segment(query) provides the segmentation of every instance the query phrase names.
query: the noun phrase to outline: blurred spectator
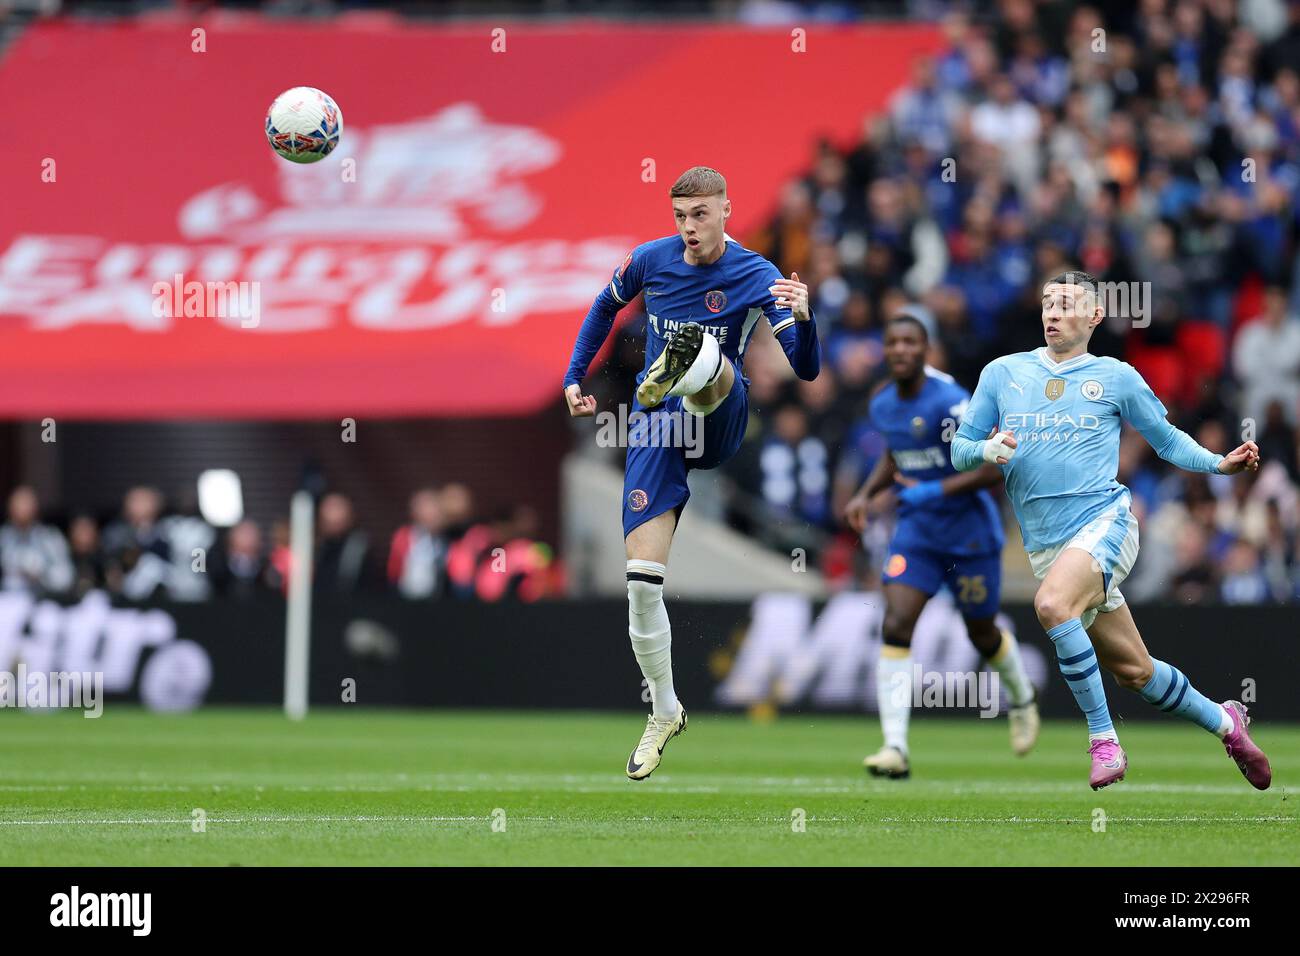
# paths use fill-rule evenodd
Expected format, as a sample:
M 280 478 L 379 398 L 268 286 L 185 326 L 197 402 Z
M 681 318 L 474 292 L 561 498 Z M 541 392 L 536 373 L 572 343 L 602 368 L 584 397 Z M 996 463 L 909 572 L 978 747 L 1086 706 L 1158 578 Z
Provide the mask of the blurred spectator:
M 1036 108 L 1021 96 L 1010 78 L 1003 76 L 993 80 L 990 98 L 983 101 L 973 111 L 970 118 L 971 130 L 976 138 L 1001 150 L 1007 180 L 1019 188 L 1026 188 L 1036 180 L 1039 153 L 1035 147 L 1041 128 L 1040 116 Z
M 1225 604 L 1256 604 L 1268 601 L 1270 597 L 1269 583 L 1261 568 L 1259 551 L 1250 543 L 1239 539 L 1229 549 L 1224 562 L 1220 595 Z
M 987 341 L 997 339 L 999 318 L 1015 299 L 1018 286 L 1004 268 L 991 243 L 987 227 L 983 224 L 967 228 L 961 237 L 962 253 L 950 266 L 943 282 L 959 291 L 973 332 L 979 339 Z
M 453 593 L 460 597 L 492 602 L 511 596 L 524 601 L 533 601 L 563 593 L 563 570 L 550 547 L 536 538 L 538 519 L 533 508 L 521 505 L 489 522 L 473 525 L 448 548 L 447 574 Z
M 328 493 L 320 500 L 318 511 L 316 562 L 313 575 L 313 587 L 318 594 L 348 594 L 370 587 L 376 580 L 372 566 L 369 539 L 365 532 L 355 526 L 351 501 L 342 493 Z
M 1262 461 L 1277 462 L 1287 470 L 1289 479 L 1292 484 L 1300 483 L 1300 449 L 1297 445 L 1297 431 L 1287 422 L 1281 402 L 1275 400 L 1268 403 L 1262 428 L 1256 433 Z
M 245 600 L 271 587 L 267 577 L 267 563 L 263 550 L 261 530 L 255 522 L 244 520 L 228 531 L 216 570 L 217 583 L 222 594 Z
M 70 548 L 70 555 L 74 570 L 72 593 L 78 598 L 91 590 L 107 588 L 106 563 L 100 544 L 99 528 L 94 518 L 85 514 L 78 514 L 70 522 L 68 536 Z
M 413 494 L 410 501 L 411 523 L 400 528 L 393 534 L 388 561 L 388 580 L 407 598 L 420 599 L 438 596 L 443 591 L 448 549 L 448 541 L 445 535 L 446 521 L 441 498 L 433 489 L 422 489 Z
M 1213 592 L 1216 582 L 1216 572 L 1209 553 L 1208 534 L 1199 523 L 1189 522 L 1178 528 L 1176 573 L 1172 581 L 1174 595 L 1182 602 L 1190 604 L 1204 603 Z
M 280 519 L 272 523 L 271 538 L 271 547 L 266 574 L 267 585 L 287 595 L 292 563 L 292 553 L 290 545 L 290 526 L 288 520 Z
M 74 570 L 63 535 L 56 528 L 39 523 L 39 503 L 35 493 L 30 487 L 20 486 L 11 493 L 8 500 L 7 521 L 0 529 L 0 568 L 3 589 L 7 591 L 24 591 L 34 594 L 63 592 L 73 586 Z
M 1265 573 L 1269 581 L 1270 591 L 1274 599 L 1279 602 L 1286 602 L 1295 598 L 1300 581 L 1291 569 L 1295 565 L 1296 551 L 1296 536 L 1294 528 L 1288 528 L 1283 521 L 1276 501 L 1270 501 L 1267 506 L 1268 512 L 1268 522 L 1265 541 L 1261 550 Z
M 450 539 L 461 537 L 472 524 L 474 515 L 474 499 L 469 489 L 463 484 L 453 482 L 444 486 L 438 494 L 438 498 L 443 517 L 445 532 Z
M 780 408 L 774 417 L 771 430 L 764 440 L 759 461 L 762 497 L 776 515 L 791 516 L 815 526 L 830 526 L 831 466 L 829 450 L 822 439 L 811 433 L 808 412 L 799 405 L 791 403 Z
M 748 239 L 748 246 L 780 264 L 784 274 L 802 270 L 805 275 L 809 274 L 812 239 L 811 235 L 814 213 L 812 190 L 805 182 L 793 181 L 785 187 L 778 213 L 767 227 Z
M 1239 409 L 1242 416 L 1260 423 L 1265 421 L 1269 403 L 1278 402 L 1288 424 L 1294 429 L 1299 422 L 1300 406 L 1300 319 L 1290 319 L 1287 314 L 1287 303 L 1284 289 L 1274 285 L 1265 291 L 1263 314 L 1243 327 L 1238 334 L 1233 350 L 1233 369 L 1242 387 L 1242 396 Z
M 911 139 L 933 155 L 946 155 L 949 151 L 952 126 L 963 105 L 957 95 L 950 89 L 943 88 L 938 82 L 935 63 L 930 57 L 920 57 L 914 63 L 911 83 L 894 96 L 890 109 L 894 127 L 900 139 Z
M 883 354 L 882 334 L 880 324 L 874 319 L 871 301 L 863 290 L 855 290 L 848 295 L 840 322 L 824 334 L 823 354 L 832 370 L 840 368 L 856 358 L 860 358 L 873 367 L 879 363 Z
M 973 376 L 977 381 L 979 372 L 983 368 L 988 350 L 987 342 L 972 329 L 968 319 L 965 297 L 961 290 L 952 286 L 941 286 L 933 291 L 927 300 L 938 324 L 937 344 L 945 357 L 945 369 L 960 380 L 969 382 Z
M 104 530 L 103 543 L 107 566 L 106 575 L 110 588 L 132 600 L 145 600 L 153 597 L 171 578 L 171 547 L 158 523 L 163 504 L 161 494 L 154 488 L 139 486 L 129 490 L 124 499 L 122 517 Z
M 174 499 L 177 504 L 175 511 L 160 520 L 159 526 L 172 556 L 172 565 L 166 586 L 169 598 L 180 601 L 203 601 L 210 596 L 212 589 L 212 574 L 207 565 L 217 539 L 217 532 L 199 513 L 196 487 L 188 486 L 179 490 Z

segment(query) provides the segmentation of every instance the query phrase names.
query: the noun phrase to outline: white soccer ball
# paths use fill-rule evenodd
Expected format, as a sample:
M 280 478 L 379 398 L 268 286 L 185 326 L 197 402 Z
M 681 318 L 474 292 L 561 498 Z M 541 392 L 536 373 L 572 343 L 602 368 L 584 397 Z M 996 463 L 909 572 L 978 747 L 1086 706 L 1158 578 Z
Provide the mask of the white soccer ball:
M 320 90 L 310 87 L 296 87 L 286 91 L 275 99 L 266 115 L 266 133 L 268 141 L 277 154 L 290 161 L 298 163 L 314 163 L 328 155 L 338 144 L 343 126 L 341 112 L 332 98 Z

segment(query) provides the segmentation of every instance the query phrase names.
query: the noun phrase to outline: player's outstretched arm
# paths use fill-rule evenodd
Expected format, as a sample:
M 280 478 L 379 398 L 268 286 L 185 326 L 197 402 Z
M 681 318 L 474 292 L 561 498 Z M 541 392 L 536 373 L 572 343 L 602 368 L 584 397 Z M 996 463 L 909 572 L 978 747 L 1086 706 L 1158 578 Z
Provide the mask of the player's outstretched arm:
M 1157 420 L 1130 421 L 1162 459 L 1182 469 L 1195 472 L 1213 473 L 1218 471 L 1224 457 L 1203 447 L 1189 435 L 1163 418 Z
M 1255 471 L 1259 465 L 1258 445 L 1248 441 L 1227 456 L 1220 455 L 1203 447 L 1190 436 L 1167 420 L 1167 410 L 1135 369 L 1125 364 L 1121 382 L 1123 389 L 1119 399 L 1120 413 L 1147 441 L 1160 458 L 1182 469 L 1195 472 L 1233 474 L 1248 468 Z
M 809 306 L 807 285 L 799 280 L 795 271 L 789 279 L 778 277 L 768 289 L 774 298 L 764 308 L 775 336 L 780 343 L 792 368 L 798 377 L 809 382 L 816 379 L 820 371 L 821 350 L 814 319 Z

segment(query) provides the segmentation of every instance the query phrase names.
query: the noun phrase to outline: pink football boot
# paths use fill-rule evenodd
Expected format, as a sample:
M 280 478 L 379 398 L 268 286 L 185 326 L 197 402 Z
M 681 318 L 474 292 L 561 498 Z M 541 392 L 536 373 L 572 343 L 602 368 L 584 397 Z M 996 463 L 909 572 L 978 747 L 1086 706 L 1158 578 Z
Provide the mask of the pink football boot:
M 1126 754 L 1116 741 L 1105 739 L 1099 739 L 1091 742 L 1089 750 L 1092 759 L 1089 784 L 1093 790 L 1098 790 L 1124 779 L 1128 764 Z
M 1247 781 L 1258 790 L 1267 790 L 1271 784 L 1271 768 L 1267 757 L 1249 736 L 1248 728 L 1250 721 L 1246 707 L 1241 702 L 1229 700 L 1224 702 L 1223 706 L 1232 717 L 1234 728 L 1223 740 L 1226 752 L 1233 759 Z

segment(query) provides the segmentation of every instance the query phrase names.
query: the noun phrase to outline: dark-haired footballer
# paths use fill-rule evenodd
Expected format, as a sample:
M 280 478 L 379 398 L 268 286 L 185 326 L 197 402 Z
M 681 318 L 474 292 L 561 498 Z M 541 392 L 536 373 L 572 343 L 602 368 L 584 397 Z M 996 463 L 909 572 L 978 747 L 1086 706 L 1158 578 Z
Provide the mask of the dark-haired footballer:
M 886 607 L 881 654 L 877 670 L 877 697 L 884 744 L 863 762 L 870 774 L 900 779 L 911 774 L 907 736 L 913 684 L 910 648 L 915 625 L 926 603 L 946 584 L 951 591 L 973 644 L 995 671 L 1008 692 L 1011 744 L 1015 754 L 1026 755 L 1036 743 L 1040 724 L 1033 686 L 1026 676 L 1014 635 L 998 626 L 1003 534 L 997 507 L 987 488 L 1001 480 L 999 470 L 993 464 L 962 474 L 953 467 L 947 445 L 961 420 L 970 396 L 952 377 L 925 364 L 929 338 L 924 324 L 905 312 L 887 323 L 883 349 L 892 380 L 870 400 L 870 423 L 883 435 L 888 448 L 846 508 L 846 519 L 860 533 L 870 513 L 879 512 L 880 498 L 897 493 L 898 520 L 883 572 Z
M 1129 764 L 1110 715 L 1100 669 L 1106 670 L 1153 705 L 1214 733 L 1250 784 L 1261 791 L 1271 785 L 1270 761 L 1250 737 L 1248 709 L 1238 700 L 1217 703 L 1199 692 L 1179 669 L 1150 656 L 1119 589 L 1138 557 L 1139 530 L 1128 489 L 1116 480 L 1122 422 L 1130 423 L 1163 459 L 1184 470 L 1232 475 L 1259 469 L 1259 446 L 1248 440 L 1223 456 L 1203 447 L 1168 421 L 1166 409 L 1135 368 L 1116 359 L 1089 354 L 1087 345 L 1106 314 L 1097 278 L 1076 270 L 1051 277 L 1042 287 L 1041 316 L 1045 345 L 1035 350 L 1000 357 L 985 367 L 950 451 L 955 467 L 976 475 L 993 463 L 1001 468 L 1033 571 L 1041 583 L 1035 597 L 1035 612 L 1054 645 L 1060 669 L 1088 723 L 1091 787 L 1096 790 L 1122 780 Z

